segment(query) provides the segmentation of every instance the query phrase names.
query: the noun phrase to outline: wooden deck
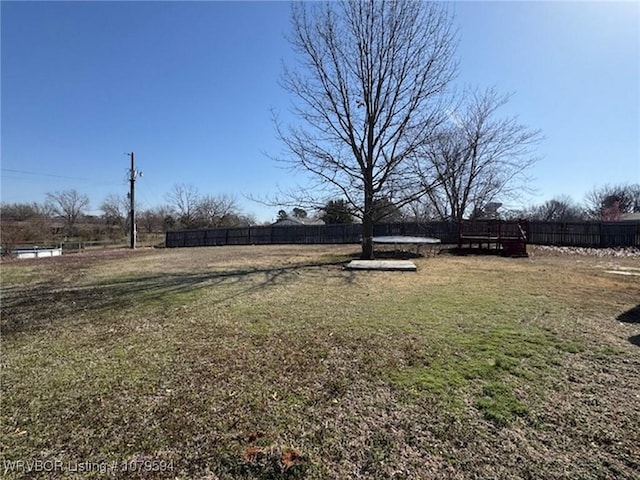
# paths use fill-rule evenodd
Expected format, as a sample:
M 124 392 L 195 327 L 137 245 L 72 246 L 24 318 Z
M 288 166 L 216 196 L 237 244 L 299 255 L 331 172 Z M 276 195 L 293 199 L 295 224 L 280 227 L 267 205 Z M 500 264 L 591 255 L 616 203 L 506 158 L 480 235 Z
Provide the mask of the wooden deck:
M 462 249 L 464 245 L 468 245 L 469 249 L 476 247 L 480 249 L 485 248 L 489 250 L 500 250 L 503 255 L 513 257 L 524 257 L 528 256 L 526 249 L 527 241 L 527 226 L 524 222 L 495 220 L 495 221 L 479 223 L 480 222 L 466 221 L 460 222 L 459 229 L 458 248 Z

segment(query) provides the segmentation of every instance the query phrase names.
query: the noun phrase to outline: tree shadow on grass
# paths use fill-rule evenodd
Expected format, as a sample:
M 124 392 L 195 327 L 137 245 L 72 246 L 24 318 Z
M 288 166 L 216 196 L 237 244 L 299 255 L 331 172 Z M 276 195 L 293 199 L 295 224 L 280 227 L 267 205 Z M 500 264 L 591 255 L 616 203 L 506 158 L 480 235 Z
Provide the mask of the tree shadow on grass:
M 425 256 L 418 252 L 406 251 L 408 250 L 393 249 L 395 250 L 381 250 L 375 252 L 375 259 L 398 259 L 403 260 L 421 258 Z M 359 254 L 357 258 L 360 258 Z
M 640 305 L 638 305 L 621 314 L 617 318 L 618 321 L 625 323 L 640 323 Z
M 234 298 L 250 294 L 287 281 L 298 274 L 300 270 L 318 267 L 340 265 L 334 262 L 309 262 L 300 264 L 263 268 L 252 268 L 206 273 L 187 273 L 150 275 L 79 286 L 61 287 L 51 284 L 41 285 L 31 288 L 6 288 L 2 296 L 2 316 L 0 324 L 0 330 L 3 336 L 43 327 L 73 316 L 80 317 L 92 312 L 127 309 L 149 304 L 168 305 L 176 301 L 176 296 L 198 291 L 204 288 L 224 287 L 224 292 L 214 303 L 219 304 Z M 347 283 L 354 280 L 347 275 L 343 278 Z
M 624 323 L 640 324 L 640 304 L 623 313 L 617 316 L 617 320 Z M 629 342 L 635 345 L 640 347 L 640 335 L 636 335 L 628 338 Z

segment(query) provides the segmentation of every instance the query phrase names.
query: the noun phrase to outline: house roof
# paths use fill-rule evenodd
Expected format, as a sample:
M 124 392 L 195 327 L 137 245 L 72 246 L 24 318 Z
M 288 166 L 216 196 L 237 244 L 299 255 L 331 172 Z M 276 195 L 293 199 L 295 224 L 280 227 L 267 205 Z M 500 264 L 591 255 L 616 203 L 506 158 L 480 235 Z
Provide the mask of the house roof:
M 640 212 L 636 212 L 638 213 L 627 213 L 621 214 L 620 219 L 621 220 L 640 220 Z

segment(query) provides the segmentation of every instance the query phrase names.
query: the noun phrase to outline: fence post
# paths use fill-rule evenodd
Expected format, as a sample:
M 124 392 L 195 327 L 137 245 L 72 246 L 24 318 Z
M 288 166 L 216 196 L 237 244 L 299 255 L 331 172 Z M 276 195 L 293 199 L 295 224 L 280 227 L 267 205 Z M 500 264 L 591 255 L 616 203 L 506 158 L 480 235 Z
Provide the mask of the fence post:
M 599 241 L 598 243 L 600 247 L 605 247 L 604 235 L 603 228 L 603 222 L 600 222 L 598 226 L 598 233 Z

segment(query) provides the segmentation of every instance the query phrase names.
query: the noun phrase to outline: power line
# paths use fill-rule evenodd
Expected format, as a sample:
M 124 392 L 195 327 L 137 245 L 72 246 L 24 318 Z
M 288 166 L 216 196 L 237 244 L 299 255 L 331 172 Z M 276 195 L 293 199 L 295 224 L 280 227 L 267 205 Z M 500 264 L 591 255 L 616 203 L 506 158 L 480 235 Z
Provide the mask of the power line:
M 38 172 L 34 172 L 14 169 L 5 168 L 1 168 L 0 170 L 5 172 L 25 174 L 32 175 L 50 177 L 56 178 L 76 180 L 89 181 L 94 181 L 87 178 L 67 176 Z
M 14 174 L 27 175 L 45 177 L 56 178 L 68 180 L 73 180 L 77 181 L 90 182 L 94 185 L 103 186 L 107 186 L 124 185 L 126 182 L 117 183 L 113 182 L 105 183 L 99 180 L 82 177 L 78 177 L 61 175 L 52 174 L 39 172 L 34 172 L 22 170 L 5 168 L 1 168 L 0 171 Z M 2 175 L 3 179 L 15 179 L 26 178 L 12 175 Z

